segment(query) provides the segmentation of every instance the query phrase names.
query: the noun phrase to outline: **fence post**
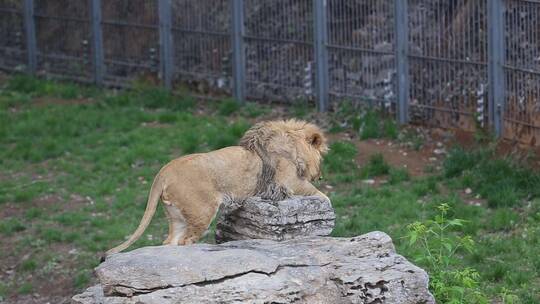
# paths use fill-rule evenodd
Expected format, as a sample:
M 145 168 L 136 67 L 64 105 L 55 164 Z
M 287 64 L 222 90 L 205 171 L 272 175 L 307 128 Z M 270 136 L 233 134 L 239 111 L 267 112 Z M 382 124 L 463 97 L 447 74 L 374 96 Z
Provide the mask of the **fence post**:
M 172 88 L 172 76 L 174 67 L 173 60 L 172 25 L 172 4 L 171 0 L 159 0 L 158 6 L 159 14 L 159 26 L 160 48 L 160 71 L 165 86 L 168 90 Z
M 314 29 L 314 46 L 316 69 L 316 75 L 315 80 L 317 104 L 319 112 L 324 112 L 328 110 L 329 98 L 328 61 L 327 38 L 328 40 L 327 27 L 327 0 L 314 0 L 313 3 Z
M 37 48 L 35 28 L 34 9 L 34 0 L 24 0 L 24 21 L 26 41 L 27 53 L 27 72 L 31 74 L 35 74 L 37 67 Z
M 244 33 L 244 0 L 231 0 L 231 34 L 233 58 L 233 90 L 234 98 L 240 103 L 245 103 L 245 58 Z
M 505 53 L 505 40 L 504 42 L 505 29 L 504 21 L 505 0 L 490 0 L 488 3 L 488 66 L 488 91 L 489 97 L 488 101 L 489 119 L 495 133 L 498 138 L 502 135 L 503 117 L 503 112 L 505 104 L 505 73 L 504 69 Z
M 94 80 L 95 84 L 99 85 L 103 85 L 104 63 L 102 31 L 102 27 L 101 0 L 90 0 L 91 14 L 92 38 L 92 50 L 94 70 Z
M 409 106 L 409 71 L 408 48 L 408 0 L 395 0 L 394 4 L 395 10 L 395 44 L 396 69 L 397 77 L 397 119 L 400 124 L 404 124 L 408 122 L 409 118 L 408 108 Z

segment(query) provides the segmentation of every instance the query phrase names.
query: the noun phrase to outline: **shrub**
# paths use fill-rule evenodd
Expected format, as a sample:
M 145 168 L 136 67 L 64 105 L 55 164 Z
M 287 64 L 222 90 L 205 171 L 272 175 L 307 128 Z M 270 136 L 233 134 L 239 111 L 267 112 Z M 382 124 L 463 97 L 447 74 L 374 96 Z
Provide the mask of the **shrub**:
M 331 143 L 328 155 L 324 159 L 324 168 L 328 171 L 324 173 L 326 174 L 327 172 L 334 173 L 340 173 L 347 172 L 356 167 L 354 159 L 357 153 L 357 149 L 355 145 L 349 142 L 341 141 Z
M 378 153 L 371 156 L 367 165 L 363 168 L 362 169 L 362 176 L 367 177 L 372 177 L 384 175 L 388 174 L 390 172 L 390 168 L 389 164 L 385 161 L 383 155 L 379 153 Z
M 428 268 L 430 275 L 430 281 L 429 286 L 438 303 L 488 303 L 487 296 L 480 291 L 479 284 L 480 274 L 472 268 L 458 266 L 457 252 L 463 251 L 471 253 L 475 244 L 471 237 L 467 236 L 461 237 L 451 233 L 451 231 L 462 226 L 465 221 L 458 219 L 448 219 L 447 215 L 450 208 L 448 204 L 443 204 L 438 207 L 439 213 L 431 220 L 427 220 L 423 222 L 416 222 L 408 226 L 408 232 L 406 236 L 410 247 L 420 248 L 414 259 Z

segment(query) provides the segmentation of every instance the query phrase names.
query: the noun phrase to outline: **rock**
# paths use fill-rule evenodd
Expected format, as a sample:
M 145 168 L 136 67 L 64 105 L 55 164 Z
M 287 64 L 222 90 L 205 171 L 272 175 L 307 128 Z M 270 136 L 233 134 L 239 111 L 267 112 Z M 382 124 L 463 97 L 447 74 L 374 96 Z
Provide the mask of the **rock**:
M 373 185 L 375 184 L 375 180 L 373 179 L 368 179 L 361 181 L 365 184 L 369 185 Z
M 436 155 L 439 155 L 446 154 L 446 151 L 443 149 L 436 149 L 432 152 Z
M 185 246 L 162 246 L 141 248 L 130 252 L 113 255 L 95 269 L 100 283 L 71 298 L 73 304 L 106 304 L 233 303 L 378 303 L 397 304 L 436 303 L 428 290 L 428 277 L 425 271 L 415 266 L 396 253 L 390 237 L 382 232 L 373 232 L 358 237 L 346 238 L 317 237 L 296 239 L 280 242 L 269 240 L 241 240 L 218 245 L 200 244 Z
M 221 243 L 234 240 L 253 239 L 269 239 L 279 241 L 308 236 L 328 236 L 333 230 L 335 219 L 335 214 L 330 202 L 314 196 L 309 197 L 295 196 L 281 201 L 272 201 L 254 197 L 238 202 L 224 202 L 220 208 L 216 228 L 216 242 Z

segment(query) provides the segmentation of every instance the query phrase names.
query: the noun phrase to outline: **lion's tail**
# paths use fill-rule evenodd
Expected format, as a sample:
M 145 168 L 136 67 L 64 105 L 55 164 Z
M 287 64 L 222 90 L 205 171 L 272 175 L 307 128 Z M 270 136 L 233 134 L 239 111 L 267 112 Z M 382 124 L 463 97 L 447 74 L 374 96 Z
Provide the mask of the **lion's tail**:
M 160 197 L 163 191 L 163 187 L 161 179 L 159 175 L 154 179 L 150 192 L 147 203 L 146 209 L 137 229 L 135 231 L 125 242 L 107 251 L 105 255 L 106 257 L 112 254 L 120 252 L 124 250 L 140 238 L 150 223 L 154 215 L 158 205 Z

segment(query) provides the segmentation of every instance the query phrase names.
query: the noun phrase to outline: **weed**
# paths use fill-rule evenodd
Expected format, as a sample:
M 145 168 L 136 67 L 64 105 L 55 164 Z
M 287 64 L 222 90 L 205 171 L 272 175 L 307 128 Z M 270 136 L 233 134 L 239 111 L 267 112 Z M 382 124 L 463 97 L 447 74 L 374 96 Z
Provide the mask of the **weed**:
M 33 289 L 33 285 L 31 283 L 25 282 L 17 289 L 17 292 L 21 294 L 28 294 L 32 293 Z
M 26 210 L 25 215 L 26 218 L 30 220 L 38 218 L 42 215 L 42 211 L 39 209 L 35 207 L 31 207 L 30 209 Z
M 416 130 L 409 128 L 404 130 L 398 134 L 397 139 L 399 142 L 403 143 L 408 146 L 408 147 L 417 151 L 421 149 L 424 144 L 424 139 Z
M 218 112 L 219 114 L 224 116 L 228 116 L 236 112 L 241 108 L 241 104 L 237 101 L 233 99 L 229 99 L 219 102 L 218 107 Z
M 243 115 L 250 118 L 255 118 L 266 114 L 270 112 L 270 108 L 268 106 L 258 103 L 253 102 L 249 102 L 244 105 L 241 110 Z
M 302 119 L 309 115 L 313 110 L 313 107 L 308 103 L 306 101 L 298 100 L 299 101 L 294 102 L 291 108 L 291 112 L 294 117 Z
M 0 223 L 0 233 L 7 235 L 11 235 L 15 232 L 20 232 L 25 230 L 26 226 L 17 219 L 14 218 L 10 218 L 6 220 L 2 220 Z
M 372 155 L 369 159 L 368 164 L 362 168 L 362 176 L 366 178 L 379 176 L 386 175 L 390 172 L 390 167 L 386 161 L 384 159 L 383 155 L 379 153 Z
M 29 259 L 22 262 L 19 267 L 22 271 L 30 272 L 34 271 L 37 267 L 37 262 L 33 259 Z
M 379 111 L 373 110 L 368 110 L 363 116 L 358 119 L 359 128 L 355 128 L 355 130 L 359 130 L 361 139 L 380 138 L 385 138 L 396 139 L 398 136 L 398 129 L 397 125 L 394 120 L 386 117 Z
M 7 285 L 0 281 L 0 302 L 4 301 L 8 293 L 9 288 L 8 285 Z
M 357 154 L 357 149 L 355 145 L 350 142 L 343 141 L 339 141 L 331 144 L 329 148 L 329 153 L 324 159 L 324 170 L 326 170 L 326 173 L 334 173 L 347 172 L 352 168 L 356 168 L 356 164 L 354 160 Z
M 540 190 L 537 186 L 540 182 L 540 174 L 532 172 L 531 170 L 523 168 L 506 159 L 495 159 L 492 151 L 484 149 L 483 150 L 467 151 L 458 148 L 451 151 L 444 163 L 444 173 L 446 177 L 459 177 L 463 183 L 461 185 L 474 188 L 477 193 L 487 200 L 490 207 L 495 207 L 514 206 L 522 199 L 529 196 L 535 197 L 540 195 Z
M 80 289 L 85 287 L 89 284 L 90 280 L 90 274 L 87 272 L 89 271 L 80 271 L 75 277 L 73 283 L 75 288 Z
M 98 91 L 92 87 L 86 87 L 76 84 L 68 82 L 58 82 L 49 80 L 45 80 L 22 74 L 20 74 L 9 78 L 6 86 L 6 90 L 29 95 L 32 96 L 47 96 L 68 99 L 72 99 L 84 97 L 91 97 L 96 95 Z
M 464 221 L 459 219 L 448 219 L 447 217 L 450 207 L 447 203 L 438 206 L 439 213 L 431 220 L 427 220 L 423 222 L 416 222 L 408 226 L 408 233 L 406 236 L 410 246 L 420 246 L 421 252 L 415 256 L 415 260 L 427 266 L 430 271 L 430 288 L 438 302 L 443 303 L 488 303 L 487 295 L 480 291 L 479 285 L 480 275 L 475 269 L 469 268 L 458 268 L 457 253 L 462 249 L 469 253 L 473 252 L 474 242 L 470 236 L 457 236 L 451 233 L 451 231 L 464 225 Z
M 403 168 L 390 168 L 389 173 L 389 183 L 393 185 L 398 184 L 402 182 L 410 180 L 410 176 L 408 170 Z
M 46 228 L 41 230 L 40 235 L 45 241 L 50 242 L 61 242 L 65 240 L 63 233 L 61 230 L 54 228 Z

